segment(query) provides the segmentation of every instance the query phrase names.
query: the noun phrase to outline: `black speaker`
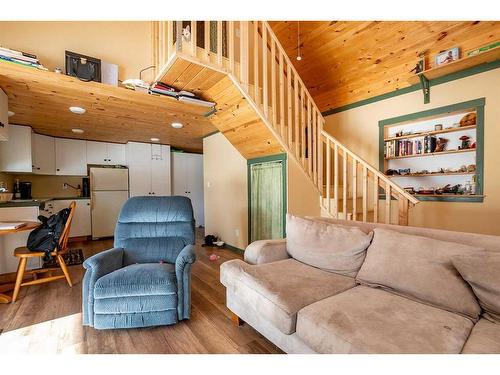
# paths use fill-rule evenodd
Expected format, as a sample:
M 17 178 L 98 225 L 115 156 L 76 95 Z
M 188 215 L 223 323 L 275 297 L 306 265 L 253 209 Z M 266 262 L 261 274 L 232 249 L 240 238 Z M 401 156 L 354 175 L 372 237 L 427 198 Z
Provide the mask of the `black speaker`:
M 83 55 L 68 51 L 65 51 L 65 66 L 67 75 L 76 77 L 83 81 L 90 81 L 101 82 L 101 60 L 99 59 L 84 55 Z

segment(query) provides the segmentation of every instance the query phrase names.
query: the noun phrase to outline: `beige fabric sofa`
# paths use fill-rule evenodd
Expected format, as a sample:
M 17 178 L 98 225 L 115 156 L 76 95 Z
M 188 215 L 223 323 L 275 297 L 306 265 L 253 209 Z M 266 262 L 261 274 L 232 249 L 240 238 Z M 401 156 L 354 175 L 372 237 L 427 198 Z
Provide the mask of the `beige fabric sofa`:
M 472 293 L 472 289 L 457 292 L 447 286 L 434 285 L 436 290 L 442 289 L 446 294 L 441 302 L 439 293 L 433 292 L 428 301 L 418 288 L 420 279 L 408 287 L 411 293 L 402 292 L 386 287 L 308 265 L 289 256 L 286 240 L 257 241 L 249 245 L 245 252 L 245 261 L 235 260 L 225 262 L 221 267 L 221 282 L 226 287 L 227 305 L 230 310 L 280 348 L 287 353 L 500 353 L 500 323 L 485 319 L 475 296 L 471 301 L 464 293 Z M 360 228 L 364 233 L 369 233 L 376 228 L 387 229 L 401 233 L 426 237 L 438 241 L 447 241 L 495 252 L 500 252 L 500 237 L 494 236 L 412 227 L 317 218 L 309 218 L 310 220 Z M 378 234 L 375 230 L 375 239 L 368 248 L 365 263 L 374 255 L 369 252 Z M 369 267 L 362 267 L 358 275 L 368 275 Z M 458 271 L 450 268 L 450 275 L 458 275 Z M 402 269 L 409 264 L 401 264 Z

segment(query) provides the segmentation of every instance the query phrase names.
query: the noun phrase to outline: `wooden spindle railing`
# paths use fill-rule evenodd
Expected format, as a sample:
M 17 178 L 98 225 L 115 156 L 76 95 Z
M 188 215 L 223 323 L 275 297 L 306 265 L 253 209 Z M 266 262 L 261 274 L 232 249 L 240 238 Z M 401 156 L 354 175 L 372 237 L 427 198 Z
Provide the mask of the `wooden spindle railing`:
M 154 22 L 153 29 L 154 57 L 158 75 L 162 74 L 162 69 L 176 54 L 229 74 L 248 98 L 252 100 L 266 124 L 281 142 L 288 155 L 296 160 L 319 191 L 322 208 L 330 216 L 354 220 L 408 224 L 408 209 L 419 201 L 390 180 L 382 173 L 352 152 L 323 130 L 325 121 L 303 81 L 269 25 L 264 21 L 174 21 Z M 182 36 L 182 28 L 189 24 L 191 31 L 190 39 Z M 379 209 L 380 201 L 385 199 L 384 209 Z M 204 38 L 197 38 L 201 32 Z

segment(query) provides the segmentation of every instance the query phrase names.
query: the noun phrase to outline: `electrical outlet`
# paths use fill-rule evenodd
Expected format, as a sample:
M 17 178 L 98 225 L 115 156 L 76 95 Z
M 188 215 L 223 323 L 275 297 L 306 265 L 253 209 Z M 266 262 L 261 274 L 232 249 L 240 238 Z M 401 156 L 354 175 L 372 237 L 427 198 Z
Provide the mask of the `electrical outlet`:
M 239 229 L 235 229 L 235 233 L 236 237 L 239 237 L 240 235 L 240 230 Z
M 210 188 L 211 184 L 210 185 L 210 181 L 207 181 L 207 188 Z

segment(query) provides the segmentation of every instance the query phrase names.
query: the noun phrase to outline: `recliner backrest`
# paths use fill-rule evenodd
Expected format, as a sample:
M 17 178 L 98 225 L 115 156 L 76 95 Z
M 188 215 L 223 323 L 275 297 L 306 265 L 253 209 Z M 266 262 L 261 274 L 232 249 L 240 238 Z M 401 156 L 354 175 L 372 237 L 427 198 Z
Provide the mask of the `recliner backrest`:
M 166 196 L 164 197 L 134 197 L 129 199 L 121 209 L 115 232 L 114 246 L 124 248 L 124 266 L 136 263 L 147 263 L 164 261 L 170 263 L 174 263 L 180 251 L 187 245 L 195 242 L 193 209 L 189 198 L 180 196 Z

